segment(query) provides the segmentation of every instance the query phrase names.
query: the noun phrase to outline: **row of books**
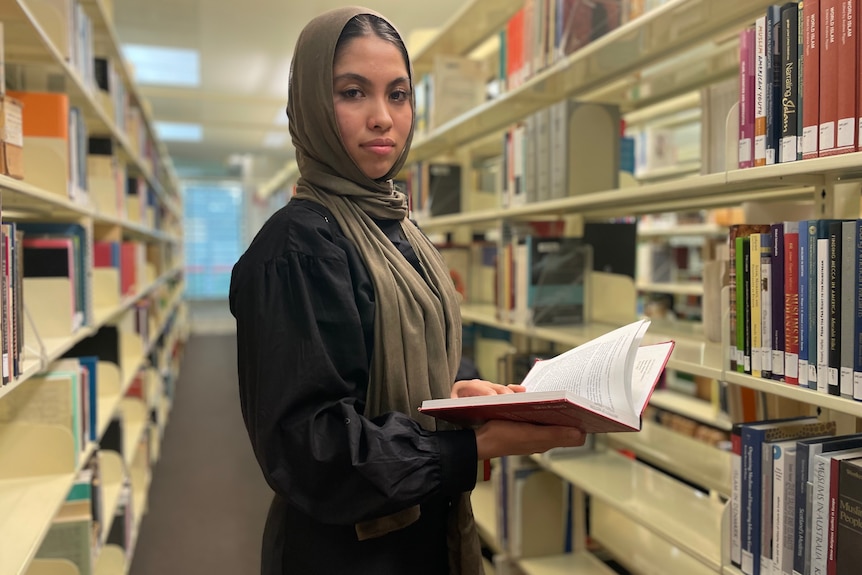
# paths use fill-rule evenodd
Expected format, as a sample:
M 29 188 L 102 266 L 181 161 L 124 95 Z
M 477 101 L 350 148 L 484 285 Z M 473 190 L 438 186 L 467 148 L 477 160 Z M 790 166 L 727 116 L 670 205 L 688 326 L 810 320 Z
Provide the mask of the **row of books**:
M 797 417 L 735 425 L 732 435 L 731 561 L 747 575 L 786 574 L 810 575 L 819 573 L 841 575 L 857 574 L 862 550 L 859 525 L 862 518 L 859 502 L 862 497 L 862 434 L 836 436 L 836 423 L 820 421 L 813 417 Z
M 94 40 L 93 23 L 82 3 L 77 0 L 31 0 L 28 5 L 32 15 L 63 58 L 76 73 L 84 86 L 97 101 L 105 113 L 122 133 L 126 135 L 133 152 L 143 161 L 147 169 L 162 174 L 165 168 L 154 145 L 145 128 L 145 119 L 140 109 L 134 102 L 124 83 L 118 67 L 124 65 L 100 53 Z M 39 91 L 68 92 L 69 85 L 64 72 L 59 72 L 54 68 L 27 63 L 18 63 L 13 61 L 7 65 L 6 74 L 10 87 L 23 91 Z
M 498 78 L 504 88 L 510 90 L 520 86 L 536 74 L 620 26 L 638 17 L 647 11 L 663 3 L 666 0 L 526 0 L 523 7 L 512 16 L 500 33 L 499 66 Z
M 859 220 L 807 220 L 799 222 L 785 222 L 768 225 L 731 225 L 729 236 L 730 265 L 731 368 L 744 373 L 806 387 L 822 392 L 862 400 L 862 323 L 862 304 L 857 296 L 861 291 L 859 273 L 862 256 L 862 227 Z
M 120 160 L 114 140 L 109 137 L 87 136 L 80 109 L 70 105 L 68 94 L 46 92 L 19 92 L 10 90 L 7 94 L 7 107 L 12 100 L 20 103 L 23 123 L 21 145 L 23 160 L 20 172 L 11 174 L 43 190 L 63 196 L 85 205 L 92 205 L 102 214 L 113 216 L 150 227 L 160 226 L 166 214 L 164 207 L 158 203 L 156 194 L 144 177 L 128 175 L 126 165 Z M 52 169 L 56 166 L 65 166 L 65 170 Z
M 862 95 L 858 82 L 860 45 L 857 32 L 859 21 L 857 0 L 805 0 L 770 6 L 752 27 L 742 30 L 740 37 L 739 122 L 739 167 L 744 168 L 854 152 L 858 149 Z

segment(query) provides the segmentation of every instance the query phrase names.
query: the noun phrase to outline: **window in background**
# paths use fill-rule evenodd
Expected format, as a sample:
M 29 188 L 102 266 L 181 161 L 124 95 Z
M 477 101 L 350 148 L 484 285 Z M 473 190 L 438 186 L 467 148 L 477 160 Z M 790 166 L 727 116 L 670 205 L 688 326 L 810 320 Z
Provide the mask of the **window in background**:
M 227 299 L 231 272 L 234 263 L 239 259 L 243 249 L 244 205 L 242 189 L 237 185 L 199 185 L 191 184 L 184 187 L 184 202 L 186 265 L 186 298 L 191 299 Z

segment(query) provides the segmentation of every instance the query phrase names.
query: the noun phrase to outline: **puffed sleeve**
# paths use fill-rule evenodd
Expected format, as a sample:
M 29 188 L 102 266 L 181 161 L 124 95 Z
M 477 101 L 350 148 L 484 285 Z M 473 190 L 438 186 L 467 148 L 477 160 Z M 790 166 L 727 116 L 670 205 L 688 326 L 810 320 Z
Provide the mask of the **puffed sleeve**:
M 428 432 L 405 414 L 390 413 L 371 420 L 362 416 L 369 371 L 369 351 L 354 279 L 356 274 L 345 254 L 329 246 L 312 254 L 289 251 L 263 261 L 240 261 L 233 270 L 229 300 L 237 325 L 238 371 L 242 412 L 256 457 L 269 485 L 294 506 L 323 522 L 344 525 L 383 516 L 420 503 L 430 496 L 468 491 L 474 487 L 476 468 L 475 435 L 471 430 Z M 373 292 L 368 294 L 373 310 Z

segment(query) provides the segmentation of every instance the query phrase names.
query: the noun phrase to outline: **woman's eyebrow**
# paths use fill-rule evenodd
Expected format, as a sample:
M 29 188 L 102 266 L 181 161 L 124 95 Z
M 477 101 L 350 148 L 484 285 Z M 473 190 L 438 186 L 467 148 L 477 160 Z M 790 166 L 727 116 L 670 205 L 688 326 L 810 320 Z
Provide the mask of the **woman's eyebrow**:
M 370 80 L 359 74 L 351 72 L 346 72 L 335 77 L 333 82 L 337 82 L 345 80 L 351 80 L 363 84 L 370 84 Z M 403 83 L 409 83 L 409 77 L 405 76 L 401 76 L 391 81 L 388 85 L 389 87 Z

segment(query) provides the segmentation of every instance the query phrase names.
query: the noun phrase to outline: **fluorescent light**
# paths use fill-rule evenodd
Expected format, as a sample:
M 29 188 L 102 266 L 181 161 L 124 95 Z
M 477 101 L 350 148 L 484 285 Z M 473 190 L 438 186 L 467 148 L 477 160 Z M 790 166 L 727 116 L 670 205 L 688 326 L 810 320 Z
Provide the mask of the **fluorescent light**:
M 201 124 L 170 122 L 165 122 L 155 121 L 155 127 L 160 139 L 167 141 L 198 142 L 202 141 L 203 137 L 203 132 Z
M 132 63 L 135 73 L 135 80 L 141 84 L 192 87 L 200 86 L 200 60 L 198 50 L 129 44 L 125 44 L 123 48 L 123 54 Z

